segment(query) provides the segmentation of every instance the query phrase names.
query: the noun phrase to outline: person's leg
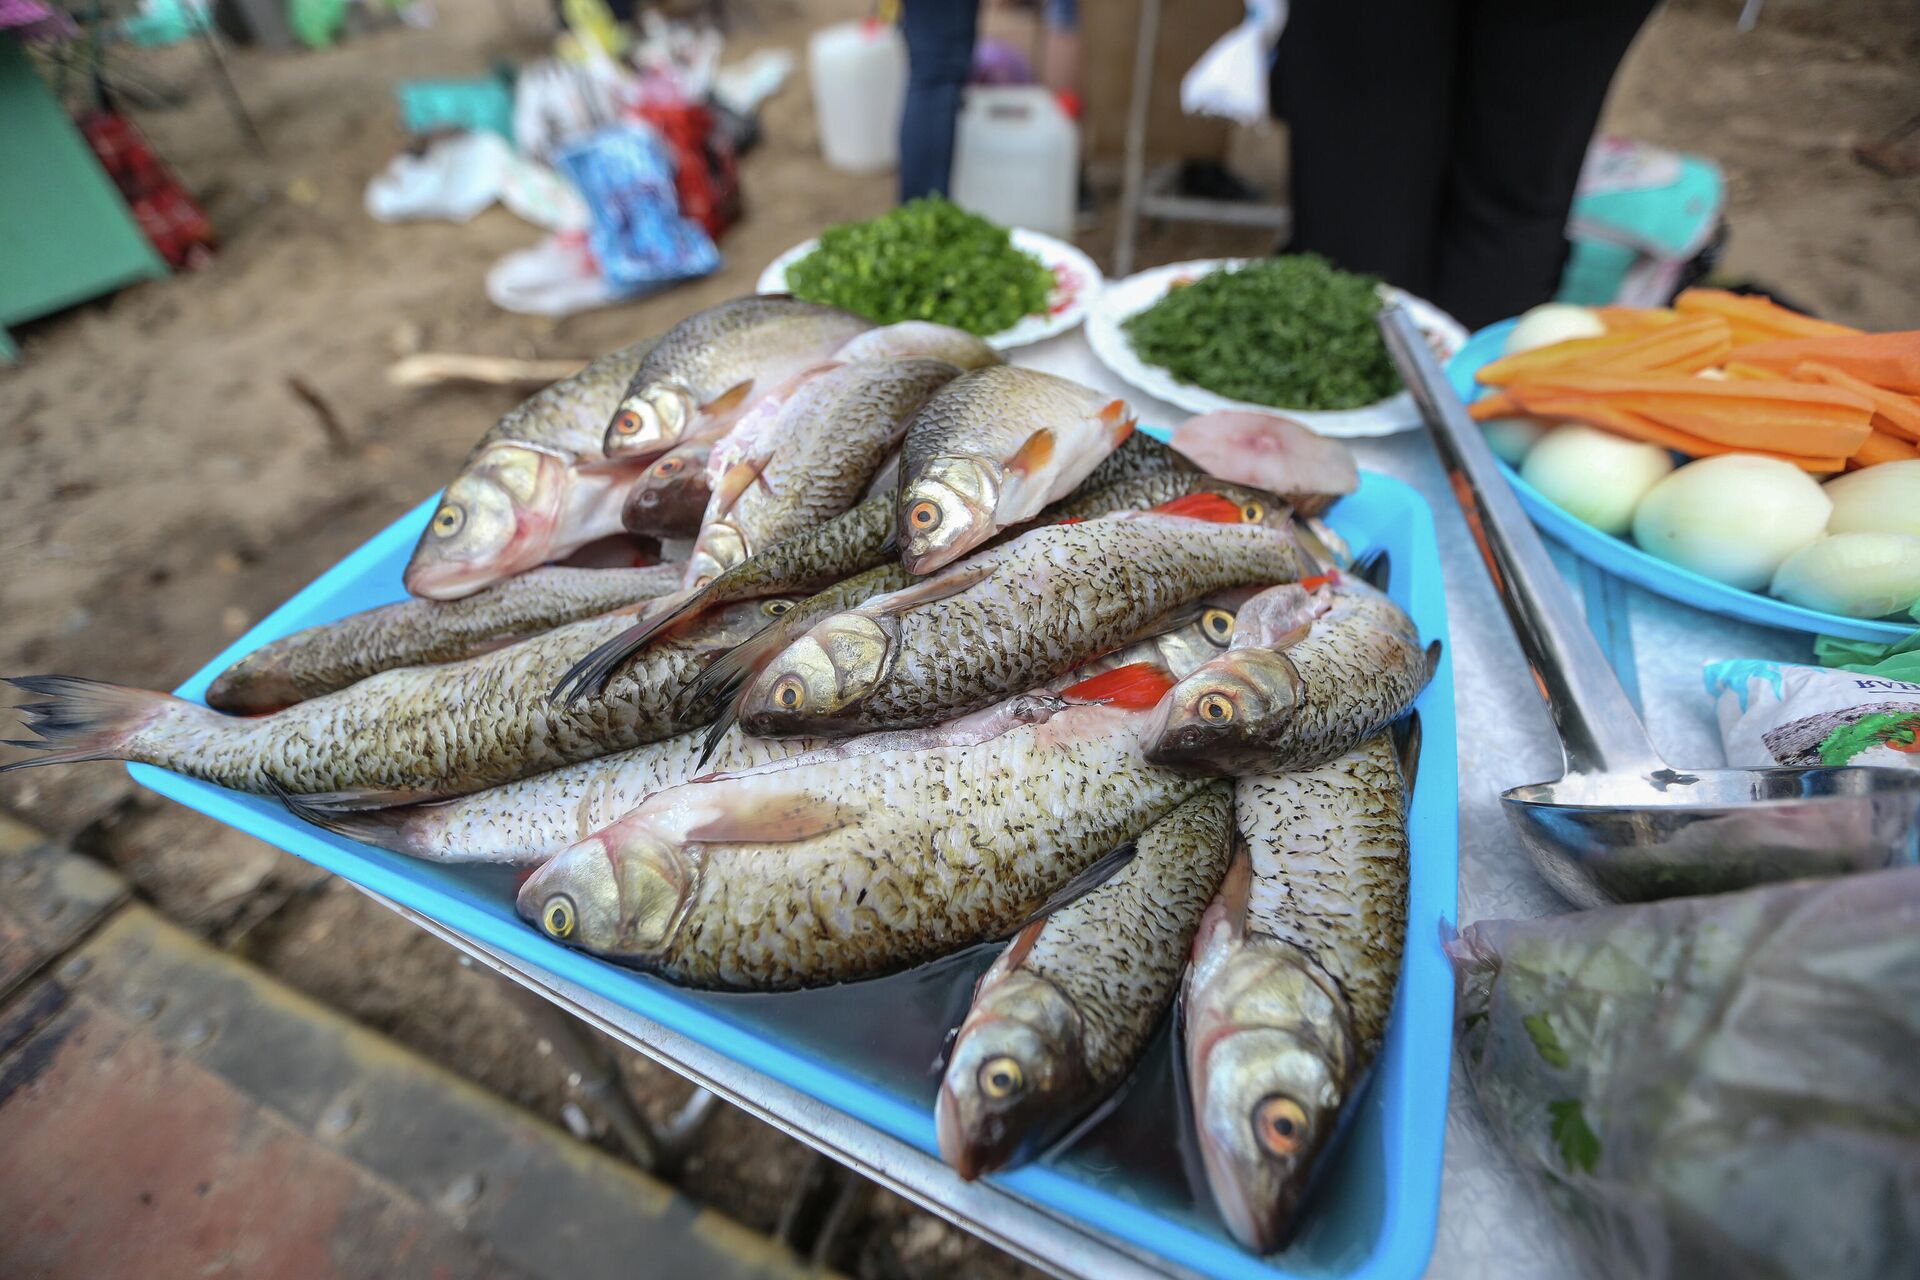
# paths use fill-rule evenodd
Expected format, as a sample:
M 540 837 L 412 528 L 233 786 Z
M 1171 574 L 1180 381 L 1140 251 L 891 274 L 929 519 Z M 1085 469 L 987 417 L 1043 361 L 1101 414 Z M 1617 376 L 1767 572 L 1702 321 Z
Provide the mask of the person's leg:
M 1469 327 L 1479 327 L 1551 299 L 1569 252 L 1564 231 L 1580 168 L 1615 70 L 1656 0 L 1584 0 L 1576 4 L 1542 3 L 1538 0 L 1468 0 L 1465 11 L 1455 136 L 1440 234 L 1433 300 Z
M 977 0 L 902 0 L 901 24 L 909 55 L 909 82 L 900 129 L 899 194 L 902 201 L 949 190 L 955 134 L 962 93 L 970 71 L 978 14 Z
M 1344 269 L 1376 274 L 1417 294 L 1431 288 L 1435 222 L 1441 203 L 1451 127 L 1458 0 L 1295 0 L 1278 47 L 1273 81 L 1277 113 L 1289 123 L 1289 176 L 1293 229 L 1288 250 L 1319 252 Z

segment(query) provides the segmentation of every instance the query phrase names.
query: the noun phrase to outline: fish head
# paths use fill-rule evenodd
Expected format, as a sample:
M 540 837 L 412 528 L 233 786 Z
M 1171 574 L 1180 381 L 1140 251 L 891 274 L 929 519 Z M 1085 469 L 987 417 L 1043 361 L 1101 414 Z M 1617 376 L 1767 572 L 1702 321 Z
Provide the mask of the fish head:
M 789 735 L 830 727 L 875 690 L 889 667 L 892 649 L 890 634 L 873 616 L 851 610 L 823 620 L 776 655 L 744 691 L 740 705 L 740 724 L 747 733 L 761 735 Z
M 412 595 L 444 600 L 457 599 L 545 561 L 565 497 L 569 471 L 566 463 L 552 454 L 515 445 L 494 446 L 469 465 L 449 484 L 414 550 L 402 579 Z
M 630 388 L 615 411 L 603 438 L 603 451 L 608 459 L 649 456 L 663 452 L 679 443 L 694 420 L 698 407 L 697 398 L 689 388 L 673 382 L 652 382 Z
M 990 977 L 960 1031 L 940 1087 L 936 1105 L 936 1131 L 941 1157 L 968 1181 L 1023 1159 L 1077 1118 L 1089 1089 L 1079 1014 L 1057 986 L 1036 974 L 1016 969 L 995 983 Z
M 1165 669 L 1177 678 L 1182 678 L 1227 651 L 1234 631 L 1237 604 L 1233 595 L 1204 600 L 1197 616 L 1188 622 L 1153 638 L 1151 643 Z
M 1264 1253 L 1283 1246 L 1355 1082 L 1357 1056 L 1349 1008 L 1330 978 L 1299 949 L 1269 937 L 1216 935 L 1208 943 L 1203 922 L 1186 1000 L 1186 1047 L 1190 1102 L 1203 1165 L 1216 1202 L 1234 1236 L 1249 1249 Z M 1227 947 L 1203 957 L 1200 950 Z
M 1282 651 L 1250 647 L 1230 650 L 1202 664 L 1168 693 L 1147 732 L 1145 755 L 1150 762 L 1165 765 L 1207 765 L 1230 771 L 1256 769 L 1269 757 L 1268 743 L 1292 718 L 1302 702 L 1303 683 L 1295 665 Z
M 650 831 L 643 818 L 620 822 L 570 847 L 546 862 L 521 886 L 516 903 L 519 913 L 552 939 L 596 954 L 634 958 L 656 957 L 671 938 L 693 886 L 689 866 L 676 848 Z
M 999 528 L 995 513 L 1000 498 L 1001 478 L 998 469 L 984 459 L 970 455 L 936 456 L 913 477 L 905 477 L 898 504 L 897 535 L 902 565 L 913 574 L 926 574 L 946 565 L 993 536 Z
M 677 448 L 654 461 L 628 494 L 622 520 L 630 531 L 652 533 L 659 531 L 680 531 L 697 527 L 707 503 L 708 493 L 702 459 Z

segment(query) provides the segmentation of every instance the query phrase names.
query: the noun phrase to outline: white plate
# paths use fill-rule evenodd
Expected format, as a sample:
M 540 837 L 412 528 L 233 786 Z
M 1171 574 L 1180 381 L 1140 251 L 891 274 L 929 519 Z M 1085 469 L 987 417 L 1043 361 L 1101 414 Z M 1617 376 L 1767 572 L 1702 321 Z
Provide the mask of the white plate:
M 1158 398 L 1197 414 L 1229 409 L 1284 413 L 1323 435 L 1333 437 L 1386 435 L 1419 426 L 1423 422 L 1409 392 L 1404 391 L 1371 405 L 1351 410 L 1313 411 L 1239 401 L 1180 380 L 1163 367 L 1146 362 L 1137 355 L 1121 325 L 1126 319 L 1159 301 L 1175 284 L 1219 270 L 1244 265 L 1249 259 L 1213 259 L 1178 263 L 1147 270 L 1106 286 L 1086 322 L 1086 337 L 1097 358 L 1116 376 Z M 1390 286 L 1382 286 L 1382 297 L 1406 305 L 1443 365 L 1466 343 L 1465 328 L 1435 306 Z
M 1046 312 L 1029 315 L 1011 327 L 984 339 L 998 351 L 1028 345 L 1063 334 L 1082 322 L 1102 293 L 1105 278 L 1092 260 L 1074 246 L 1041 233 L 1015 228 L 1009 232 L 1014 246 L 1036 256 L 1053 274 L 1055 283 Z M 786 273 L 789 266 L 812 252 L 819 242 L 812 238 L 780 255 L 762 272 L 756 287 L 760 293 L 787 292 Z

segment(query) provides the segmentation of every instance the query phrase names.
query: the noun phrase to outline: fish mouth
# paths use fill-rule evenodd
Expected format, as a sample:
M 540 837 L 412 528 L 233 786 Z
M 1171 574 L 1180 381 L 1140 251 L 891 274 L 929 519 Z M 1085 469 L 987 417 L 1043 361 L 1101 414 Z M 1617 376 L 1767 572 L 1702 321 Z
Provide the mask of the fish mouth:
M 998 1149 L 1001 1144 L 993 1141 L 979 1142 L 973 1140 L 959 1114 L 958 1101 L 952 1089 L 943 1080 L 937 1096 L 935 1117 L 937 1146 L 943 1162 L 953 1169 L 963 1181 L 972 1182 L 984 1174 L 1003 1167 L 1007 1156 Z

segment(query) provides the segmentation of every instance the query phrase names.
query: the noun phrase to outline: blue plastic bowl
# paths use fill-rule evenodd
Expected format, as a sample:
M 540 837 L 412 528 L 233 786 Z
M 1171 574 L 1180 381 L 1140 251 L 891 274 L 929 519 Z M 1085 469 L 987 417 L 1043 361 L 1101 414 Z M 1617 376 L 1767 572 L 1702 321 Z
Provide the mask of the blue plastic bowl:
M 1913 623 L 1856 619 L 1801 607 L 1763 594 L 1732 587 L 1648 554 L 1628 539 L 1602 532 L 1567 513 L 1502 462 L 1500 467 L 1536 525 L 1575 554 L 1609 572 L 1663 597 L 1726 617 L 1775 628 L 1887 643 L 1903 639 L 1916 629 Z M 1473 380 L 1478 370 L 1500 356 L 1516 320 L 1505 320 L 1475 333 L 1447 365 L 1447 373 L 1456 393 L 1469 403 L 1487 390 Z
M 1147 1137 L 1161 1151 L 1173 1146 L 1187 1111 L 1169 1067 L 1169 1037 L 1162 1035 L 1114 1112 L 1065 1149 L 996 1179 L 1017 1195 L 1202 1275 L 1266 1280 L 1272 1277 L 1411 1278 L 1423 1272 L 1435 1235 L 1448 1098 L 1454 984 L 1439 940 L 1455 918 L 1458 857 L 1454 690 L 1442 580 L 1431 513 L 1414 489 L 1390 478 L 1364 473 L 1360 490 L 1337 505 L 1330 521 L 1358 552 L 1384 546 L 1392 561 L 1390 593 L 1412 615 L 1424 637 L 1447 645 L 1440 668 L 1418 703 L 1425 732 L 1412 806 L 1409 930 L 1400 990 L 1381 1060 L 1297 1240 L 1267 1260 L 1248 1255 L 1226 1235 L 1196 1171 L 1173 1159 L 1150 1185 L 1125 1165 L 1086 1157 L 1100 1124 L 1131 1124 L 1134 1144 Z M 873 1047 L 883 1018 L 851 1026 L 844 1010 L 860 986 L 772 996 L 742 996 L 689 991 L 558 945 L 515 917 L 512 876 L 506 869 L 440 866 L 350 841 L 299 821 L 277 803 L 135 764 L 132 776 L 150 788 L 493 947 L 564 978 L 778 1079 L 930 1154 L 937 1152 L 930 1106 L 937 1077 L 928 1071 L 939 1045 L 914 1050 L 915 1071 L 903 1073 Z M 272 638 L 402 597 L 400 572 L 436 501 L 428 501 L 357 550 L 261 623 L 176 691 L 196 701 L 224 667 Z M 916 973 L 888 979 L 887 999 L 912 998 Z M 951 962 L 983 969 L 989 948 Z

